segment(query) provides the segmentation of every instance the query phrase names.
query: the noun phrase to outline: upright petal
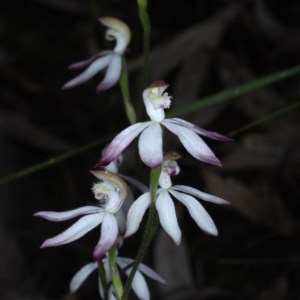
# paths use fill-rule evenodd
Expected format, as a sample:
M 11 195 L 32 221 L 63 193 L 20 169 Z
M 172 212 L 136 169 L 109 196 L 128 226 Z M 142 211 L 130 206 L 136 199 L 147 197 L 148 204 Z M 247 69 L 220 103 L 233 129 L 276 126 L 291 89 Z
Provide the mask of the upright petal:
M 207 233 L 216 236 L 218 235 L 218 231 L 212 219 L 201 204 L 196 199 L 191 196 L 184 194 L 178 192 L 173 190 L 168 191 L 187 208 L 191 216 L 200 228 Z
M 102 70 L 110 63 L 112 56 L 113 55 L 107 55 L 101 57 L 93 62 L 85 71 L 73 79 L 66 83 L 63 87 L 63 89 L 67 89 L 72 88 L 87 81 L 95 75 Z
M 167 190 L 161 190 L 161 191 L 157 198 L 156 202 L 156 206 L 161 224 L 164 229 L 177 245 L 179 245 L 181 241 L 181 233 L 180 229 L 178 225 L 175 208 L 175 206 Z
M 109 51 L 105 50 L 107 51 L 102 51 L 91 57 L 85 60 L 81 61 L 72 64 L 67 68 L 70 70 L 75 70 L 80 69 L 86 67 L 98 58 L 101 57 L 105 55 L 112 54 L 112 51 Z
M 147 208 L 149 207 L 150 203 L 150 193 L 148 192 L 142 195 L 133 203 L 128 212 L 127 219 L 126 227 L 125 238 L 133 234 L 138 230 L 139 226 Z
M 96 92 L 98 93 L 104 90 L 108 89 L 116 84 L 120 77 L 122 66 L 121 56 L 118 54 L 113 54 L 111 60 L 109 64 L 104 78 L 101 83 L 97 86 Z
M 149 122 L 142 122 L 134 124 L 128 127 L 116 136 L 112 141 L 105 149 L 100 160 L 96 165 L 95 167 L 101 167 L 106 165 L 118 157 L 122 152 L 132 141 L 135 137 L 139 135 L 141 131 L 142 131 L 151 124 L 150 120 Z
M 78 239 L 97 226 L 102 222 L 103 217 L 103 213 L 96 213 L 94 214 L 88 215 L 81 218 L 75 223 L 70 227 L 62 233 L 52 238 L 48 239 L 42 244 L 41 248 L 52 247 L 66 244 Z
M 176 190 L 181 192 L 186 193 L 199 198 L 205 201 L 217 204 L 230 204 L 229 202 L 219 197 L 203 192 L 192 187 L 187 186 L 183 185 L 175 185 L 177 186 L 172 186 L 172 188 L 170 189 Z
M 216 132 L 206 130 L 194 124 L 182 119 L 178 118 L 172 118 L 164 120 L 167 122 L 171 122 L 171 123 L 179 125 L 192 130 L 196 133 L 203 136 L 216 140 L 225 141 L 232 141 L 232 138 L 230 138 Z
M 97 262 L 94 262 L 90 263 L 81 268 L 73 277 L 70 283 L 70 287 L 69 288 L 71 293 L 75 293 L 80 287 L 90 274 L 98 268 L 98 264 Z
M 42 217 L 43 218 L 52 221 L 60 222 L 61 221 L 69 220 L 69 219 L 77 217 L 81 215 L 85 215 L 100 212 L 104 210 L 99 207 L 95 206 L 84 206 L 79 208 L 67 211 L 62 212 L 46 211 L 41 211 L 34 214 L 34 216 Z
M 162 124 L 169 130 L 173 133 L 178 136 L 179 139 L 185 148 L 192 156 L 201 161 L 218 166 L 221 166 L 221 162 L 218 159 L 206 144 L 195 132 L 190 129 L 178 125 L 163 121 Z
M 94 250 L 93 255 L 94 259 L 97 261 L 103 257 L 106 253 L 114 244 L 118 236 L 118 226 L 117 221 L 114 215 L 107 213 L 106 213 L 103 219 L 103 221 L 101 227 L 101 234 L 100 239 L 97 245 Z
M 162 140 L 162 130 L 160 124 L 156 122 L 153 122 L 148 128 L 143 131 L 139 139 L 139 144 L 138 142 L 140 156 L 142 161 L 148 166 L 151 168 L 155 168 L 156 167 L 163 161 Z

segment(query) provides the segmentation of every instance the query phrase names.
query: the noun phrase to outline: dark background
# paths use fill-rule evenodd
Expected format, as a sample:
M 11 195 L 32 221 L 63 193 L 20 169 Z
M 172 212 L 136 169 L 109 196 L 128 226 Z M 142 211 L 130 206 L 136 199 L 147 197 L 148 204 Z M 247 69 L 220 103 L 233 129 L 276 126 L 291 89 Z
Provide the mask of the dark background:
M 214 219 L 220 231 L 219 238 L 207 236 L 197 228 L 185 209 L 180 204 L 177 211 L 184 239 L 179 249 L 161 233 L 152 245 L 147 262 L 171 283 L 165 288 L 149 281 L 152 299 L 230 299 L 283 300 L 300 298 L 299 187 L 300 170 L 299 141 L 299 109 L 282 116 L 235 135 L 233 143 L 208 142 L 225 166 L 221 169 L 207 166 L 192 159 L 175 139 L 170 138 L 165 146 L 165 150 L 177 150 L 184 156 L 180 161 L 181 173 L 173 182 L 189 185 L 223 197 L 233 204 L 229 207 L 205 206 Z M 113 48 L 113 44 L 104 40 L 105 30 L 96 19 L 101 16 L 121 17 L 132 29 L 132 39 L 127 54 L 132 98 L 136 106 L 141 101 L 142 83 L 141 67 L 142 35 L 135 1 L 67 0 L 0 0 L 0 175 L 4 176 L 121 130 L 127 123 L 118 86 L 96 96 L 95 89 L 102 75 L 71 91 L 61 91 L 61 86 L 78 73 L 66 70 L 69 64 L 88 57 L 103 49 Z M 299 64 L 300 60 L 300 4 L 298 0 L 208 1 L 150 0 L 149 11 L 152 22 L 150 80 L 163 79 L 170 84 L 169 93 L 175 97 L 172 107 L 178 108 L 196 99 Z M 68 284 L 73 274 L 83 265 L 91 261 L 91 253 L 100 233 L 96 229 L 80 240 L 62 247 L 40 250 L 39 246 L 45 239 L 55 235 L 73 222 L 58 224 L 35 218 L 31 215 L 40 210 L 67 210 L 90 203 L 92 196 L 90 189 L 94 179 L 89 172 L 99 158 L 103 144 L 77 156 L 21 179 L 0 186 L 0 299 L 98 299 L 95 273 L 75 295 L 68 295 Z M 235 130 L 299 100 L 300 76 L 296 76 L 263 89 L 183 117 L 196 124 L 228 135 Z M 120 253 L 133 258 L 137 251 L 140 234 L 127 240 Z M 134 146 L 125 151 L 123 173 L 134 175 Z M 147 184 L 148 169 L 144 168 L 139 178 Z

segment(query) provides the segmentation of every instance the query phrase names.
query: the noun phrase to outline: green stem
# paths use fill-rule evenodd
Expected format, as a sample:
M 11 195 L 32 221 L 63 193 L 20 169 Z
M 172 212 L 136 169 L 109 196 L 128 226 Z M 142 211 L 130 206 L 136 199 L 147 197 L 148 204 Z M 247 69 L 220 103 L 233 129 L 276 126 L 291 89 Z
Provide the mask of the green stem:
M 103 290 L 104 296 L 104 300 L 107 300 L 108 298 L 108 291 L 107 286 L 106 275 L 104 265 L 101 259 L 98 263 L 98 272 L 100 280 Z
M 84 152 L 108 141 L 111 137 L 104 137 L 106 138 L 99 139 L 75 149 L 73 149 L 62 154 L 48 159 L 41 162 L 37 164 L 32 165 L 29 167 L 13 173 L 5 176 L 0 177 L 0 186 L 14 180 L 19 179 L 26 176 L 44 169 L 55 165 L 63 161 L 72 157 L 80 154 Z
M 294 103 L 281 109 L 274 112 L 266 116 L 248 124 L 240 128 L 229 133 L 229 136 L 234 136 L 240 133 L 252 128 L 260 125 L 275 118 L 285 114 L 299 107 L 300 105 L 300 101 L 298 101 Z
M 124 287 L 124 292 L 121 300 L 127 300 L 128 296 L 131 286 L 132 281 L 137 270 L 139 265 L 142 261 L 147 252 L 149 246 L 151 242 L 154 237 L 154 228 L 157 228 L 157 220 L 155 204 L 158 182 L 161 170 L 160 166 L 151 171 L 150 180 L 150 194 L 151 200 L 149 212 L 144 234 L 143 233 L 143 238 L 137 255 L 134 262 L 129 276 Z
M 129 123 L 132 124 L 136 123 L 136 114 L 133 106 L 130 100 L 130 96 L 128 78 L 128 74 L 126 61 L 122 56 L 122 70 L 120 80 L 120 84 L 121 90 L 123 97 L 124 104 L 125 110 Z
M 117 266 L 116 261 L 116 246 L 114 246 L 109 250 L 108 255 L 109 264 L 111 279 L 112 277 L 112 282 L 115 293 L 116 296 L 118 300 L 121 300 L 123 293 L 123 285 L 120 276 Z

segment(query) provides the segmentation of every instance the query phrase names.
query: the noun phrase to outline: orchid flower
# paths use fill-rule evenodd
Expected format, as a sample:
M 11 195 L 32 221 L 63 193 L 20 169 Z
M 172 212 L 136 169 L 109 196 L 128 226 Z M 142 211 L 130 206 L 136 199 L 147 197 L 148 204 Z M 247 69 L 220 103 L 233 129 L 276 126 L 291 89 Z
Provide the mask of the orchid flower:
M 116 42 L 115 48 L 111 51 L 103 51 L 86 60 L 74 63 L 69 66 L 69 69 L 73 70 L 80 69 L 87 67 L 85 71 L 73 79 L 66 83 L 63 87 L 63 89 L 67 89 L 72 88 L 83 83 L 87 81 L 94 76 L 99 72 L 106 68 L 107 68 L 106 73 L 102 82 L 98 85 L 96 89 L 97 93 L 110 88 L 117 83 L 120 77 L 122 66 L 122 56 L 128 45 L 130 41 L 131 35 L 129 27 L 123 22 L 115 18 L 110 17 L 100 18 L 99 17 L 99 21 L 105 26 L 109 28 L 106 33 L 106 40 L 115 40 Z
M 34 215 L 52 221 L 59 222 L 82 216 L 79 220 L 66 230 L 60 234 L 52 238 L 46 240 L 41 246 L 41 248 L 52 247 L 66 244 L 74 241 L 78 239 L 94 228 L 101 224 L 101 233 L 99 241 L 94 250 L 93 254 L 94 260 L 99 260 L 117 241 L 119 232 L 125 231 L 123 226 L 118 226 L 119 223 L 116 215 L 122 205 L 127 194 L 127 187 L 124 181 L 119 177 L 112 173 L 105 171 L 98 171 L 96 177 L 104 181 L 94 184 L 92 189 L 96 200 L 98 200 L 98 205 L 93 205 L 85 206 L 75 209 L 63 212 L 43 211 L 38 212 Z
M 176 199 L 184 205 L 188 210 L 190 215 L 199 227 L 206 233 L 216 236 L 218 235 L 218 231 L 212 219 L 200 203 L 196 198 L 209 202 L 217 204 L 228 204 L 228 202 L 216 196 L 208 194 L 189 186 L 181 185 L 176 185 L 172 186 L 171 176 L 175 176 L 179 174 L 180 168 L 175 160 L 166 159 L 163 163 L 159 181 L 160 188 L 158 189 L 155 203 L 160 222 L 163 228 L 178 246 L 181 241 L 181 231 L 178 224 L 175 210 L 175 206 L 172 197 Z M 126 227 L 125 238 L 135 233 L 138 229 L 146 210 L 150 205 L 150 193 L 148 192 L 140 196 L 133 204 L 129 210 L 127 217 L 127 222 Z
M 124 149 L 140 134 L 138 143 L 139 153 L 142 161 L 151 168 L 155 168 L 163 162 L 163 150 L 162 125 L 178 137 L 185 148 L 192 156 L 201 161 L 214 165 L 221 166 L 221 162 L 219 160 L 199 135 L 201 135 L 216 140 L 227 141 L 231 139 L 215 132 L 210 132 L 184 120 L 177 118 L 165 118 L 165 113 L 164 109 L 169 108 L 171 103 L 171 98 L 165 91 L 168 86 L 164 81 L 156 81 L 143 92 L 143 99 L 147 113 L 151 120 L 134 124 L 130 126 L 118 134 L 107 147 L 104 151 L 100 160 L 96 165 L 97 168 L 108 164 L 121 154 Z
M 166 281 L 152 269 L 141 263 L 138 267 L 137 271 L 132 282 L 132 288 L 138 298 L 144 300 L 150 300 L 150 295 L 149 290 L 143 274 L 163 284 L 166 284 Z M 83 267 L 75 274 L 70 283 L 70 292 L 73 293 L 77 291 L 90 274 L 98 269 L 98 262 L 93 262 L 88 264 Z M 120 269 L 125 271 L 125 272 L 128 277 L 131 271 L 131 266 L 134 260 L 130 258 L 121 257 L 117 256 L 116 261 L 117 264 Z M 107 283 L 111 282 L 111 276 L 110 276 L 108 259 L 103 257 L 102 261 L 104 266 L 106 278 Z M 100 280 L 98 280 L 99 293 L 101 298 L 104 299 L 104 292 Z M 116 299 L 113 293 L 112 285 L 111 284 L 108 293 L 109 300 L 114 300 Z

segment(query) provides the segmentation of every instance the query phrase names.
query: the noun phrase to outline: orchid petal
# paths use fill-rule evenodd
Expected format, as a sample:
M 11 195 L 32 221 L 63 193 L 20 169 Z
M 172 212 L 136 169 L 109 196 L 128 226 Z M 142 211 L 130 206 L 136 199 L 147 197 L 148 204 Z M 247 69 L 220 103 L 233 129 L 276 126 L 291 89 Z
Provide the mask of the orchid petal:
M 172 189 L 185 193 L 186 193 L 199 198 L 205 201 L 217 204 L 230 204 L 229 202 L 219 197 L 203 192 L 192 187 L 187 186 L 183 185 L 175 185 L 177 186 L 172 186 L 171 190 Z
M 104 215 L 103 221 L 101 227 L 101 234 L 100 239 L 97 245 L 94 250 L 93 255 L 94 259 L 97 260 L 101 259 L 106 253 L 114 244 L 118 236 L 118 226 L 117 221 L 114 215 L 108 213 Z
M 34 214 L 34 216 L 41 217 L 48 220 L 58 222 L 68 220 L 72 218 L 79 217 L 77 216 L 83 215 L 101 212 L 102 208 L 95 206 L 84 206 L 79 208 L 67 211 L 62 212 L 46 211 L 41 211 Z
M 124 214 L 122 210 L 120 210 L 116 212 L 115 216 L 117 220 L 119 231 L 122 233 L 124 233 L 126 229 L 126 219 Z
M 179 139 L 185 148 L 192 156 L 201 161 L 218 166 L 221 166 L 221 163 L 215 155 L 202 139 L 192 130 L 172 123 L 163 121 L 162 124 L 169 130 L 176 135 L 177 135 Z
M 140 263 L 138 267 L 138 270 L 150 278 L 163 284 L 167 284 L 166 280 L 153 270 L 147 266 L 141 263 Z M 123 268 L 127 266 L 132 264 L 134 261 L 133 259 L 124 257 L 118 257 L 116 262 L 120 261 L 125 264 L 123 266 L 119 265 Z
M 181 241 L 181 233 L 180 229 L 178 225 L 174 203 L 169 194 L 167 190 L 161 190 L 161 191 L 158 196 L 156 202 L 156 209 L 157 209 L 161 225 L 167 233 L 173 240 L 176 244 L 177 245 L 179 245 Z
M 150 293 L 146 282 L 145 279 L 142 274 L 138 271 L 137 270 L 132 281 L 132 283 L 131 285 L 133 290 L 138 298 L 142 300 L 150 300 Z M 129 276 L 131 272 L 132 268 L 129 268 L 126 272 L 127 276 Z
M 148 192 L 142 195 L 133 203 L 128 212 L 127 219 L 126 227 L 125 238 L 133 234 L 138 230 L 139 226 L 147 208 L 149 207 L 150 203 L 150 193 Z
M 76 77 L 65 84 L 62 89 L 67 89 L 72 88 L 87 81 L 95 75 L 102 70 L 110 63 L 112 56 L 113 55 L 107 55 L 102 57 L 101 57 L 93 62 L 85 71 Z
M 133 185 L 143 193 L 144 193 L 150 190 L 149 189 L 149 188 L 141 182 L 137 180 L 132 177 L 126 175 L 120 174 L 119 175 L 131 184 Z
M 107 55 L 111 54 L 114 52 L 107 50 L 103 51 L 102 51 L 85 60 L 81 61 L 72 64 L 67 68 L 70 70 L 75 70 L 80 69 L 86 67 L 98 58 Z
M 122 60 L 120 55 L 118 54 L 113 54 L 110 61 L 104 78 L 101 83 L 97 86 L 96 92 L 98 93 L 104 90 L 106 90 L 116 84 L 120 77 L 122 66 Z
M 80 287 L 90 274 L 98 268 L 98 264 L 97 262 L 94 262 L 90 263 L 81 268 L 73 277 L 70 283 L 70 287 L 69 288 L 71 293 L 75 293 Z
M 201 204 L 194 197 L 184 194 L 178 192 L 173 190 L 169 190 L 170 193 L 187 208 L 191 216 L 200 228 L 205 232 L 212 235 L 216 236 L 218 235 L 218 231 L 212 219 Z
M 100 167 L 106 165 L 118 157 L 122 152 L 132 141 L 135 137 L 139 135 L 141 131 L 142 131 L 152 123 L 149 121 L 147 122 L 143 122 L 137 123 L 128 127 L 116 136 L 112 141 L 105 149 L 103 153 L 102 157 L 95 167 Z
M 170 122 L 177 125 L 182 126 L 186 128 L 190 129 L 196 133 L 203 136 L 210 138 L 214 140 L 227 141 L 231 141 L 234 139 L 225 136 L 216 132 L 206 130 L 194 124 L 182 119 L 178 118 L 173 118 L 165 120 L 166 122 Z
M 96 213 L 94 214 L 88 215 L 81 218 L 79 220 L 66 230 L 60 234 L 52 238 L 48 239 L 42 244 L 41 248 L 52 247 L 66 244 L 78 239 L 97 226 L 102 222 L 103 217 L 104 213 Z
M 144 130 L 140 136 L 138 145 L 139 147 L 139 151 L 141 159 L 145 164 L 151 168 L 155 168 L 156 167 L 163 161 L 162 140 L 162 130 L 160 124 L 156 122 L 153 122 L 148 128 Z

